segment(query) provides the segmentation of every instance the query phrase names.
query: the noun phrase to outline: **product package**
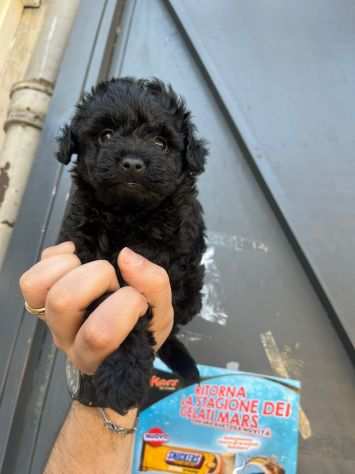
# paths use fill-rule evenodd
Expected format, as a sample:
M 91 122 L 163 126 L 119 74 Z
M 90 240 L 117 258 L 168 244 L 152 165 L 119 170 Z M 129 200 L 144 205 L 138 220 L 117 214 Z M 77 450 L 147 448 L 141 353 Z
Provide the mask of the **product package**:
M 298 437 L 299 395 L 300 385 L 298 381 L 204 366 L 200 365 L 201 383 L 184 387 L 183 382 L 158 361 L 151 380 L 150 398 L 140 413 L 137 429 L 132 473 L 136 474 L 144 472 L 159 474 L 163 472 L 189 474 L 194 473 L 209 474 L 296 474 Z

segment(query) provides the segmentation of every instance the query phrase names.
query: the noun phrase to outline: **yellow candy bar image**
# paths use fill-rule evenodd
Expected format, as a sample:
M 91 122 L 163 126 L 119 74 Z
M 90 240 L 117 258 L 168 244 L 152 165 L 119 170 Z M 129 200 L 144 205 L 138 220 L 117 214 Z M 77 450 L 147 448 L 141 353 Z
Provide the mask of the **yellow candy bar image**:
M 142 451 L 140 467 L 140 471 L 153 471 L 172 472 L 184 474 L 190 474 L 194 473 L 203 474 L 227 474 L 223 467 L 224 463 L 222 455 L 215 453 L 187 448 L 171 446 L 167 445 L 153 446 L 144 441 Z

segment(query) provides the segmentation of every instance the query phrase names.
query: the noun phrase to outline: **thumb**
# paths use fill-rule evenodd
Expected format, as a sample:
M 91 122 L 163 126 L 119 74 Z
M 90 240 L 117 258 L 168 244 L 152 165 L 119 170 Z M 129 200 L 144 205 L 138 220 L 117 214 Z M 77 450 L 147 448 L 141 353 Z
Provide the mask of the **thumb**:
M 172 295 L 169 277 L 165 269 L 157 265 L 126 247 L 120 253 L 118 257 L 118 265 L 126 283 L 134 288 L 143 294 L 151 307 L 153 312 L 152 329 L 155 332 L 159 332 L 164 328 L 171 328 L 173 319 Z

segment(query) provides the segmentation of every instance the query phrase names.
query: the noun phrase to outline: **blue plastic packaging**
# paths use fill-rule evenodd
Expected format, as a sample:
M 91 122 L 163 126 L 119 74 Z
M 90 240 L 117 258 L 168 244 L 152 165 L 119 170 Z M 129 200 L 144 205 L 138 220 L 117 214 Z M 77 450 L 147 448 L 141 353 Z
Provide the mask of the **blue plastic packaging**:
M 132 473 L 137 474 L 143 472 L 159 474 L 163 472 L 225 474 L 297 474 L 298 423 L 299 411 L 299 393 L 300 385 L 298 381 L 204 366 L 199 366 L 201 377 L 201 383 L 184 387 L 183 382 L 158 362 L 151 383 L 151 395 L 146 407 L 141 411 L 137 428 L 136 440 Z

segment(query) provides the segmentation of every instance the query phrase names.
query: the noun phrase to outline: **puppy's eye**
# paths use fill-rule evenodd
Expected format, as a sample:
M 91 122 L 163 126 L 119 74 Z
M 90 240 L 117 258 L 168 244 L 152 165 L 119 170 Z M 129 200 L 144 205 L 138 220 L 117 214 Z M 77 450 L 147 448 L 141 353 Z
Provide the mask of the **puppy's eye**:
M 153 139 L 154 144 L 158 147 L 163 151 L 167 151 L 168 149 L 167 143 L 165 139 L 161 137 L 158 136 Z
M 99 144 L 101 144 L 101 145 L 111 140 L 111 139 L 113 135 L 113 130 L 111 129 L 106 129 L 102 131 L 98 138 Z

